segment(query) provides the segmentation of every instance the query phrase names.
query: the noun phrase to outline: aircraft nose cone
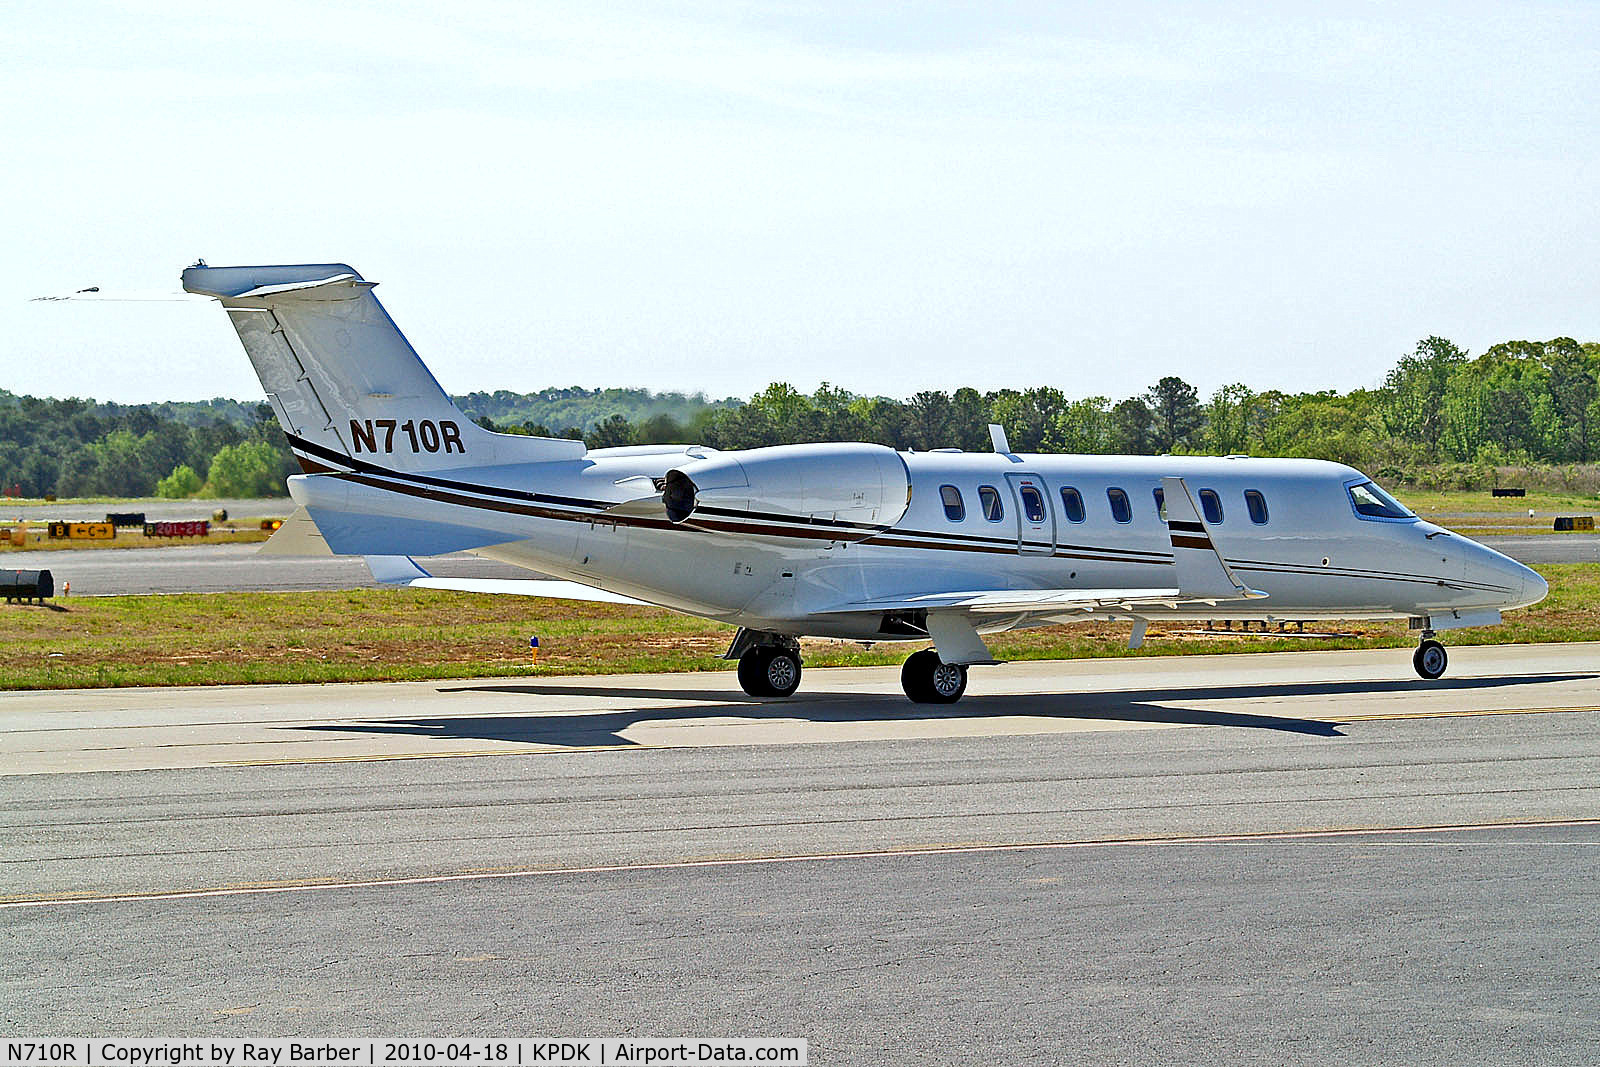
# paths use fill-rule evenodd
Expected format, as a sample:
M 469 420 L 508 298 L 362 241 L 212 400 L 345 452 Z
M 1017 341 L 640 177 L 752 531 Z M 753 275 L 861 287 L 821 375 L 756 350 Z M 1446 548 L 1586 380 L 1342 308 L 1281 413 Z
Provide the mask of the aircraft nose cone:
M 1526 606 L 1537 603 L 1545 598 L 1548 593 L 1548 582 L 1536 572 L 1528 568 L 1524 568 L 1523 594 L 1521 603 Z
M 1499 570 L 1504 577 L 1513 579 L 1509 583 L 1516 592 L 1507 607 L 1520 608 L 1533 605 L 1544 599 L 1548 592 L 1548 585 L 1544 578 L 1532 569 L 1507 557 L 1501 556 Z
M 1496 591 L 1491 597 L 1494 606 L 1501 610 L 1521 608 L 1537 603 L 1547 595 L 1548 587 L 1544 579 L 1536 572 L 1506 555 L 1484 545 L 1468 541 L 1463 559 L 1467 580 L 1480 582 Z

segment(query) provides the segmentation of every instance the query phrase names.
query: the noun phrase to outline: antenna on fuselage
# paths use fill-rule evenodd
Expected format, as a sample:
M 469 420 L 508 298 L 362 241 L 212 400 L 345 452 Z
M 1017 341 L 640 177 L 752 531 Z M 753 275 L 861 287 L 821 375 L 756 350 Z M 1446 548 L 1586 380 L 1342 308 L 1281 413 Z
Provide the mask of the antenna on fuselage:
M 998 424 L 989 424 L 988 427 L 993 449 L 997 453 L 1009 455 L 1011 451 L 1004 428 Z

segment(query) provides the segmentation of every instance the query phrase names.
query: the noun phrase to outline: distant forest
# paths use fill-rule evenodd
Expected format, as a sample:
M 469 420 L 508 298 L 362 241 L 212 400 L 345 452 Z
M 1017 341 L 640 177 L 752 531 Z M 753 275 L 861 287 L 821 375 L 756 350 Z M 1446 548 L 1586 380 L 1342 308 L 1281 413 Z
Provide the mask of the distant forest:
M 476 392 L 452 398 L 468 417 L 481 423 L 484 418 L 509 426 L 536 425 L 560 428 L 554 436 L 578 437 L 617 415 L 636 425 L 663 418 L 680 427 L 689 425 L 704 412 L 740 406 L 741 399 L 708 400 L 703 393 L 655 393 L 648 390 L 623 388 L 593 389 L 572 387 L 546 389 L 530 395 L 501 390 L 492 393 Z
M 530 394 L 476 392 L 453 398 L 470 419 L 500 432 L 583 438 L 590 447 L 682 442 L 731 449 L 816 441 L 860 440 L 919 450 L 943 447 L 988 450 L 988 423 L 1004 425 L 1012 449 L 1025 452 L 1242 454 L 1331 459 L 1361 468 L 1395 484 L 1485 489 L 1504 467 L 1542 468 L 1546 481 L 1577 489 L 1578 466 L 1600 461 L 1600 344 L 1565 339 L 1502 342 L 1474 358 L 1446 339 L 1430 336 L 1401 358 L 1377 388 L 1292 394 L 1227 384 L 1206 398 L 1179 376 L 1165 376 L 1137 396 L 1072 398 L 1051 385 L 1027 389 L 923 391 L 905 400 L 861 396 L 825 384 L 809 395 L 778 381 L 746 401 L 632 389 L 553 388 Z M 226 400 L 129 405 L 18 396 L 0 389 L 0 487 L 29 496 L 281 496 L 285 477 L 297 470 L 267 405 Z

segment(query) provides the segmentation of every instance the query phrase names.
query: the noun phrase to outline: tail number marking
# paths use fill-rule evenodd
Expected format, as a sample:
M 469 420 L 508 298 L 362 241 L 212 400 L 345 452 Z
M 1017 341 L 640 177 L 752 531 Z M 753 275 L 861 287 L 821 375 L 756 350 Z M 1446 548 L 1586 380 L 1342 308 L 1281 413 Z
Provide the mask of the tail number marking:
M 410 420 L 400 423 L 393 419 L 361 420 L 350 419 L 350 427 L 353 452 L 393 453 L 396 429 L 405 436 L 402 445 L 408 444 L 412 453 L 465 452 L 458 423 L 448 420 Z

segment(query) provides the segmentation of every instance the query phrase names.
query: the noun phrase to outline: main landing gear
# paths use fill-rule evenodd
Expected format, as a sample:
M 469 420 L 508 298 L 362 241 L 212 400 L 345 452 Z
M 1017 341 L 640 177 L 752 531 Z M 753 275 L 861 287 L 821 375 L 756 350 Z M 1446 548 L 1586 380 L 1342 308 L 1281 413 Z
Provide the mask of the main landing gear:
M 901 677 L 903 690 L 914 703 L 950 704 L 959 700 L 964 693 L 967 683 L 967 669 L 964 665 L 943 663 L 934 649 L 925 649 L 912 654 L 904 663 Z
M 739 657 L 737 672 L 740 685 L 748 695 L 760 697 L 787 697 L 794 693 L 800 683 L 802 668 L 798 647 L 760 645 L 745 652 Z
M 779 644 L 760 644 L 749 647 L 738 656 L 737 674 L 742 689 L 752 697 L 788 697 L 796 691 L 801 680 L 802 668 L 798 642 Z M 925 649 L 912 654 L 904 663 L 901 674 L 902 688 L 913 702 L 927 704 L 953 704 L 965 693 L 968 678 L 966 665 L 943 663 L 934 649 Z
M 1448 663 L 1448 657 L 1445 647 L 1433 637 L 1433 631 L 1423 631 L 1423 638 L 1413 656 L 1414 668 L 1420 677 L 1431 680 L 1439 678 L 1445 673 Z

